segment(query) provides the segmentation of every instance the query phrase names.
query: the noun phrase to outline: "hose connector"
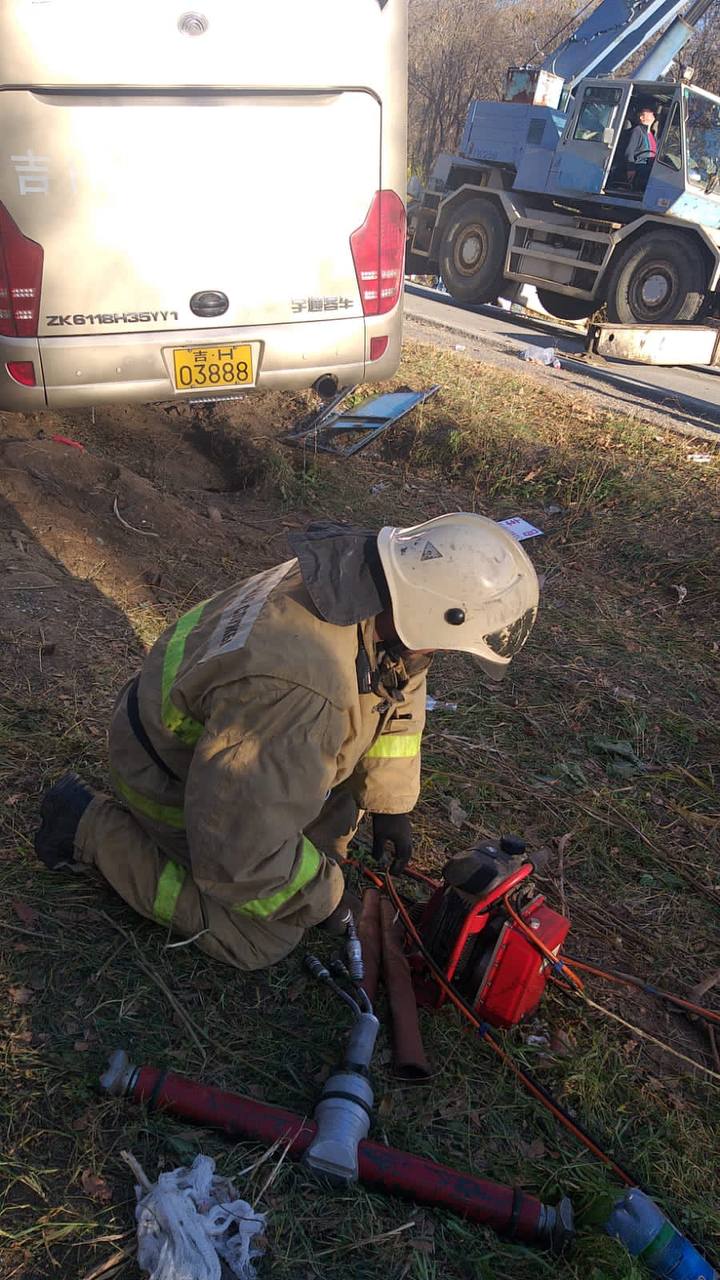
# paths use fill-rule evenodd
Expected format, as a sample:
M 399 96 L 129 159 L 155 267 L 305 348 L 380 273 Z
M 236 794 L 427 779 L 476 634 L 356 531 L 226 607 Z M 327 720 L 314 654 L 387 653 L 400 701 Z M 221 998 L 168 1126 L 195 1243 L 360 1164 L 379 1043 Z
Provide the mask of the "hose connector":
M 351 916 L 347 929 L 345 947 L 345 951 L 348 969 L 353 982 L 360 984 L 364 981 L 365 973 L 361 943 L 357 931 L 354 919 Z
M 304 957 L 304 963 L 311 976 L 319 981 L 328 982 L 331 980 L 331 975 L 327 967 L 322 963 L 318 957 L 310 953 L 306 953 Z
M 116 1049 L 110 1056 L 107 1068 L 100 1078 L 100 1087 L 112 1096 L 123 1097 L 129 1094 L 139 1074 L 139 1068 L 130 1063 L 127 1052 L 123 1049 Z

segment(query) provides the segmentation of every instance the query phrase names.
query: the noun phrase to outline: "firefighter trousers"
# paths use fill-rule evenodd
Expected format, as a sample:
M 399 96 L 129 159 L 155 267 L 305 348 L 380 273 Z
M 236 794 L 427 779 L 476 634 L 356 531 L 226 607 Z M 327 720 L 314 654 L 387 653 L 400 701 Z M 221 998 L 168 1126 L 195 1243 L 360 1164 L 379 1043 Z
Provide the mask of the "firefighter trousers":
M 198 888 L 181 853 L 182 836 L 132 810 L 124 803 L 103 794 L 97 794 L 81 818 L 75 842 L 77 861 L 94 866 L 123 900 L 141 915 L 190 940 L 212 957 L 244 970 L 262 969 L 286 957 L 301 941 L 305 928 L 289 919 L 264 919 L 238 914 L 205 895 Z M 342 861 L 362 815 L 346 787 L 339 787 L 329 795 L 319 817 L 305 831 L 307 838 L 326 855 Z

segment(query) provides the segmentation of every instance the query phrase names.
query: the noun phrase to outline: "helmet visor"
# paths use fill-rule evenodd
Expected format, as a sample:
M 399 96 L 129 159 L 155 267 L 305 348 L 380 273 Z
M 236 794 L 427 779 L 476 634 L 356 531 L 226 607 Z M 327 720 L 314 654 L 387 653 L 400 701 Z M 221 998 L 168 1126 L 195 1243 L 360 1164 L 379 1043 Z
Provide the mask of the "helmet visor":
M 509 661 L 525 644 L 529 636 L 535 621 L 537 610 L 530 607 L 523 615 L 508 626 L 494 633 L 486 634 L 483 638 L 489 649 L 500 657 Z

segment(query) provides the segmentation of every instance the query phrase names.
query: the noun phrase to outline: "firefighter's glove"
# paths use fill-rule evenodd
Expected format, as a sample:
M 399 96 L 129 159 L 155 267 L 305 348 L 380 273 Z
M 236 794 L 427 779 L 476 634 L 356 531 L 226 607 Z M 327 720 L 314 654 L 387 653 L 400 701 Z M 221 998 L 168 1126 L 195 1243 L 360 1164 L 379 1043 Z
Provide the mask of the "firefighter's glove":
M 390 871 L 392 875 L 402 874 L 412 855 L 412 831 L 409 815 L 387 814 L 372 814 L 373 830 L 372 857 L 382 864 L 387 866 L 388 858 L 385 846 L 390 845 Z
M 329 916 L 316 927 L 332 935 L 341 937 L 346 934 L 348 925 L 351 918 L 358 919 L 362 905 L 360 899 L 346 890 L 339 904 Z

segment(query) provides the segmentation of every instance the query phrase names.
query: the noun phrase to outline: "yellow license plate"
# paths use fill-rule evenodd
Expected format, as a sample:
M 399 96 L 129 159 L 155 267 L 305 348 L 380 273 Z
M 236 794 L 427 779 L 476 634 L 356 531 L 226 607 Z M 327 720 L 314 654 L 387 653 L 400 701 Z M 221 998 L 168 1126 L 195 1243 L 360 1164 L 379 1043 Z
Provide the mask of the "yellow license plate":
M 225 346 L 173 349 L 175 384 L 178 390 L 220 391 L 232 387 L 254 385 L 252 349 L 250 345 L 227 345 Z

